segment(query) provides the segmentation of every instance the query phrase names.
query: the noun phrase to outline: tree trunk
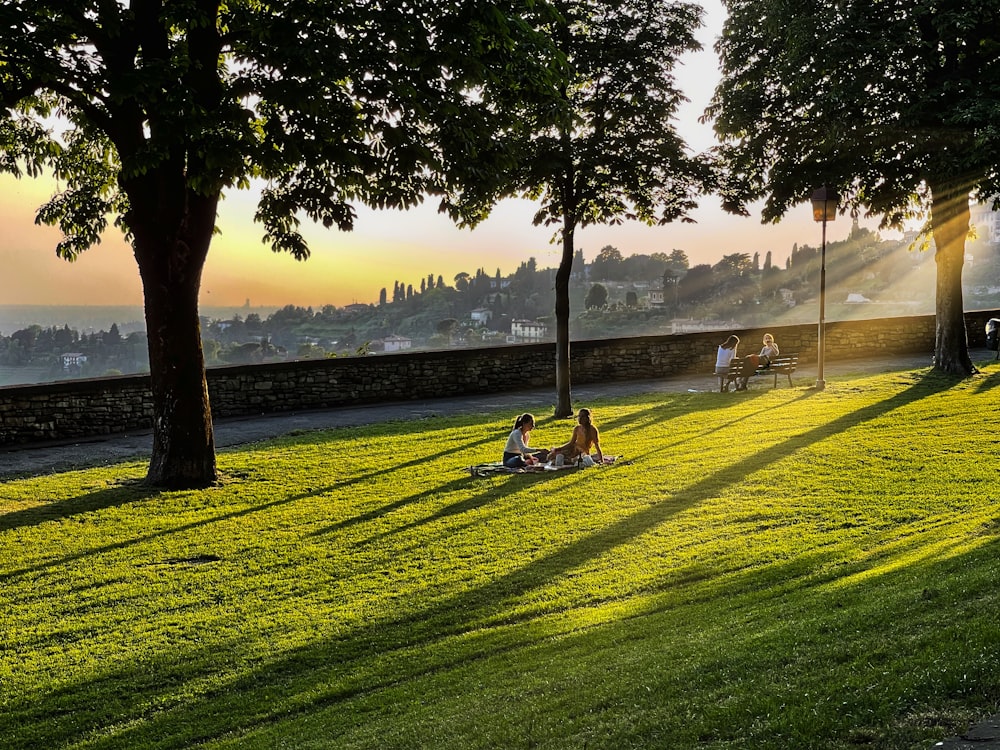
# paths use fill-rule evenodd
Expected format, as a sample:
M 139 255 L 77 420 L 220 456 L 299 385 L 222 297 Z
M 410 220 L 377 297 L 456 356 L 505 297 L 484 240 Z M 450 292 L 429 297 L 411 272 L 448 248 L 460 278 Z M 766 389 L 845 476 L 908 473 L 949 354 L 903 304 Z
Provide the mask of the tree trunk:
M 184 196 L 183 204 L 173 213 L 165 204 L 171 201 L 136 201 L 134 192 L 130 194 L 131 206 L 129 224 L 134 233 L 133 246 L 143 284 L 153 402 L 153 445 L 147 480 L 150 484 L 172 488 L 195 488 L 208 486 L 217 480 L 213 428 L 205 372 L 198 306 L 201 277 L 215 222 L 217 197 L 199 196 L 181 188 L 180 192 L 167 194 Z
M 570 310 L 569 285 L 574 253 L 574 227 L 568 217 L 564 222 L 562 237 L 562 256 L 555 278 L 556 359 L 556 382 L 557 400 L 554 416 L 558 418 L 567 418 L 573 415 L 571 392 L 570 344 L 569 325 Z
M 970 229 L 969 189 L 942 183 L 933 183 L 931 187 L 932 196 L 931 223 L 936 248 L 935 259 L 937 265 L 936 282 L 936 323 L 934 365 L 936 369 L 947 374 L 965 377 L 976 372 L 969 355 L 963 303 L 962 280 L 966 238 Z

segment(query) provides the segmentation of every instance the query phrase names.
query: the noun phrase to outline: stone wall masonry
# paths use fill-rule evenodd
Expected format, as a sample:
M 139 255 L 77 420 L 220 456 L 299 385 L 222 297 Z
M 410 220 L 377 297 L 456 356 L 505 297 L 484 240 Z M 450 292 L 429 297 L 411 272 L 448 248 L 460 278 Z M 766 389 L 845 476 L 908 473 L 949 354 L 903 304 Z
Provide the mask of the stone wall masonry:
M 508 392 L 555 385 L 555 356 L 552 342 L 494 348 L 407 352 L 354 357 L 210 368 L 207 377 L 214 417 L 223 418 L 479 393 Z M 66 381 L 26 386 L 0 387 L 0 447 L 10 448 L 41 441 L 70 441 L 123 432 L 149 430 L 153 419 L 148 376 L 121 376 L 109 378 Z M 687 334 L 576 341 L 570 346 L 573 384 L 661 378 L 685 373 L 712 373 L 717 346 L 731 333 L 726 331 Z M 935 316 L 915 316 L 826 323 L 826 361 L 899 353 L 927 353 L 929 365 L 934 349 Z M 774 334 L 783 354 L 798 354 L 803 364 L 817 361 L 817 324 L 734 330 L 741 339 L 741 351 L 756 351 L 765 331 Z M 985 347 L 985 323 L 1000 311 L 980 311 L 965 314 L 970 347 Z

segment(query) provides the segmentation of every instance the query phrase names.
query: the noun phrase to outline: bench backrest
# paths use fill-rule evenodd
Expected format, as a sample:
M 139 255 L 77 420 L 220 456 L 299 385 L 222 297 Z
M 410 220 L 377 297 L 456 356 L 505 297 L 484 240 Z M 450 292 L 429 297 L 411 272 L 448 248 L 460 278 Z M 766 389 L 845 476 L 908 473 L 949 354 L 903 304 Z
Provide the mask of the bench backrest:
M 776 357 L 771 360 L 770 367 L 774 369 L 794 369 L 797 367 L 798 357 L 796 354 L 791 356 L 782 356 Z

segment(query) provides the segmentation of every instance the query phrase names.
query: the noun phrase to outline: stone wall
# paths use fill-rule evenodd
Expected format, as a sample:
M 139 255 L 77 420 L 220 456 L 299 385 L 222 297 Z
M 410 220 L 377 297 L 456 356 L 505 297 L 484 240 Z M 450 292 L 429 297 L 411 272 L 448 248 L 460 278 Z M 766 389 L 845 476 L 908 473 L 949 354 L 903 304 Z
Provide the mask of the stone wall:
M 483 349 L 443 350 L 212 368 L 208 370 L 208 384 L 214 416 L 221 418 L 478 393 L 514 391 L 531 387 L 555 387 L 554 345 L 546 343 Z M 41 441 L 70 440 L 151 428 L 152 410 L 148 376 L 125 376 L 0 388 L 0 448 Z M 687 373 L 712 373 L 717 348 L 729 331 L 582 341 L 571 343 L 572 383 L 579 384 L 619 380 L 652 379 Z M 930 365 L 933 352 L 936 321 L 932 315 L 826 323 L 826 361 L 898 353 L 926 353 Z M 783 354 L 798 354 L 803 364 L 817 361 L 817 324 L 736 330 L 744 344 L 741 350 L 756 350 L 764 332 L 773 332 Z M 983 311 L 966 314 L 970 348 L 985 347 L 985 322 L 1000 315 L 1000 311 Z

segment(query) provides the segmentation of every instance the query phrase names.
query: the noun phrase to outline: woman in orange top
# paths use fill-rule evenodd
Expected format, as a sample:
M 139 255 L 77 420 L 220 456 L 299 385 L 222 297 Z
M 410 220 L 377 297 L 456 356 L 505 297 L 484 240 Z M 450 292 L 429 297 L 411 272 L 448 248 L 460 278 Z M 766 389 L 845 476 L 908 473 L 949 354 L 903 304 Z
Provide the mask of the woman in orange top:
M 603 455 L 600 443 L 599 431 L 592 421 L 592 415 L 589 409 L 581 408 L 578 415 L 578 425 L 574 428 L 570 439 L 566 444 L 553 448 L 548 457 L 558 463 L 558 456 L 563 456 L 563 462 L 573 461 L 583 455 L 589 455 L 592 447 L 596 450 L 596 463 L 603 463 Z

